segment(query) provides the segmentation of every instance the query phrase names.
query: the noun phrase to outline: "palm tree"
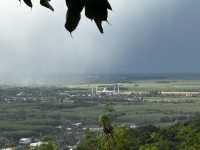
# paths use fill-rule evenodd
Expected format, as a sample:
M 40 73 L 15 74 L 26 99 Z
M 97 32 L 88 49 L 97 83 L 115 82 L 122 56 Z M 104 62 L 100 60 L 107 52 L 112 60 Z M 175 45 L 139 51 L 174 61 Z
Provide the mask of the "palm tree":
M 108 10 L 112 10 L 112 8 L 108 0 L 65 0 L 68 9 L 66 15 L 66 20 L 65 27 L 67 31 L 72 32 L 76 29 L 80 21 L 81 17 L 81 13 L 84 7 L 85 7 L 85 15 L 88 19 L 93 20 L 96 24 L 98 28 L 101 33 L 104 33 L 102 25 L 103 20 L 104 21 L 109 22 L 107 21 L 108 15 Z M 51 6 L 50 1 L 52 0 L 40 0 L 40 4 L 44 7 L 45 7 L 53 11 L 54 11 L 54 8 Z M 32 0 L 23 0 L 24 3 L 28 6 L 32 8 L 33 7 Z M 19 0 L 20 2 L 21 4 L 21 0 Z
M 109 116 L 107 115 L 103 115 L 99 117 L 99 125 L 104 128 L 103 129 L 104 136 L 103 134 L 102 140 L 103 140 L 101 144 L 103 144 L 100 146 L 104 145 L 102 149 L 108 150 L 112 150 L 114 149 L 114 145 L 113 142 L 114 144 L 113 132 L 113 128 L 111 124 L 111 120 Z
M 113 128 L 111 124 L 111 120 L 109 116 L 107 115 L 103 115 L 99 117 L 99 124 L 102 128 L 103 126 L 103 131 L 105 135 L 112 135 L 113 132 Z

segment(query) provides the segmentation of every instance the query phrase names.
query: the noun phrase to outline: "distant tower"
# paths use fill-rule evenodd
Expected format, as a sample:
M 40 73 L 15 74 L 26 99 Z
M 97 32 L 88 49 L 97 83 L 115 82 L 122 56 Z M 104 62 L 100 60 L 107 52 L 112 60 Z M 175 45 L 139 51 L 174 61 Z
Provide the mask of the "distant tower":
M 119 90 L 119 84 L 117 84 L 117 85 L 118 95 L 120 91 Z
M 115 90 L 116 86 L 114 85 L 113 93 L 115 93 Z
M 98 88 L 96 85 L 96 93 L 97 95 Z
M 92 86 L 92 96 L 94 96 L 94 88 Z

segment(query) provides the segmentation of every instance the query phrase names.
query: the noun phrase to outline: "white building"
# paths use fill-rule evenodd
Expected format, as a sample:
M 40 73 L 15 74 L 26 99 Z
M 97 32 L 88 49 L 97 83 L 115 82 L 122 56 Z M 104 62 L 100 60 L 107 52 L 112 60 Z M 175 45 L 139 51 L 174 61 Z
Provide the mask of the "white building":
M 4 148 L 0 149 L 1 150 L 15 150 L 15 148 L 11 147 L 7 147 L 9 148 Z
M 32 138 L 22 138 L 19 140 L 19 144 L 21 144 L 25 145 L 30 144 L 32 140 L 30 139 Z
M 44 144 L 49 144 L 47 142 L 43 142 L 39 141 L 40 142 L 31 143 L 30 146 L 32 148 L 38 147 Z
M 120 93 L 119 88 L 119 84 L 113 86 L 113 90 L 109 90 L 105 87 L 104 86 L 103 90 L 98 90 L 98 87 L 96 87 L 96 91 L 94 92 L 94 90 L 92 87 L 92 95 L 94 95 L 95 92 L 95 94 L 98 95 L 111 96 L 116 95 Z
M 114 91 L 108 90 L 105 88 L 102 90 L 98 90 L 96 91 L 96 95 L 103 95 L 110 96 L 114 95 Z

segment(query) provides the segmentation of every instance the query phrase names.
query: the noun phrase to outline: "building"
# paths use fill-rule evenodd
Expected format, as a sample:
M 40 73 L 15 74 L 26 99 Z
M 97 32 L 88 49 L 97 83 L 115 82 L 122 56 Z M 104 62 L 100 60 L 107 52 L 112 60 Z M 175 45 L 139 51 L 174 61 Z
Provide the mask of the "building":
M 103 90 L 99 90 L 97 86 L 94 91 L 94 88 L 92 88 L 92 96 L 111 96 L 120 94 L 119 84 L 115 84 L 117 85 L 113 85 L 113 90 L 109 90 L 105 87 L 104 86 Z
M 16 150 L 16 148 L 12 147 L 7 147 L 9 148 L 4 148 L 0 149 L 1 150 Z
M 103 90 L 98 90 L 96 91 L 96 95 L 110 96 L 113 96 L 115 93 L 113 89 L 113 91 L 109 90 L 108 91 L 105 87 Z
M 40 146 L 44 144 L 49 144 L 47 142 L 43 142 L 39 141 L 40 142 L 30 143 L 30 148 L 35 148 Z
M 23 145 L 27 145 L 31 143 L 32 139 L 30 138 L 22 138 L 19 140 L 19 144 Z

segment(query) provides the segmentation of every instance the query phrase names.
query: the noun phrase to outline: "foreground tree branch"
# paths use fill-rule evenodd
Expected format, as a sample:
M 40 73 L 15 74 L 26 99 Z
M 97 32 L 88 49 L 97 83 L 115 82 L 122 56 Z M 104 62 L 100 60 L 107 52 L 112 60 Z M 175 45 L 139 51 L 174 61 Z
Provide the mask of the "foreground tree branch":
M 66 21 L 65 26 L 66 30 L 70 32 L 71 33 L 76 29 L 80 21 L 81 17 L 81 13 L 84 7 L 85 9 L 85 15 L 88 19 L 93 20 L 96 24 L 100 32 L 100 33 L 104 33 L 103 27 L 102 26 L 102 22 L 104 21 L 109 22 L 107 21 L 108 17 L 108 10 L 112 10 L 112 8 L 108 0 L 64 0 L 66 1 L 66 5 L 68 9 L 66 15 Z M 52 0 L 40 0 L 40 4 L 44 7 L 45 7 L 51 10 L 52 11 L 54 11 L 54 8 L 51 6 L 50 1 Z M 23 1 L 27 6 L 32 8 L 33 7 L 32 0 L 23 0 Z M 20 0 L 19 0 L 20 2 L 22 1 Z

